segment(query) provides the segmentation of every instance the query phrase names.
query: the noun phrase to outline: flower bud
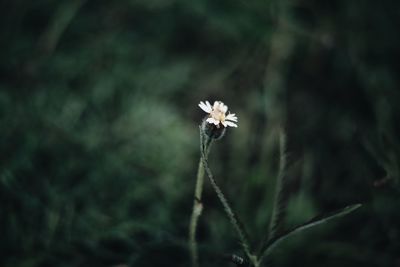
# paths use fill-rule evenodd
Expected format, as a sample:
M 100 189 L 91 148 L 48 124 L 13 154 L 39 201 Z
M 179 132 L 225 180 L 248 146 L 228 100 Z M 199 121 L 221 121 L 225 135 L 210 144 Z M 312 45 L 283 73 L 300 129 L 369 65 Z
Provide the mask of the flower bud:
M 208 116 L 204 118 L 201 125 L 202 132 L 207 136 L 212 139 L 218 140 L 222 138 L 224 135 L 226 131 L 226 128 L 221 125 L 217 125 L 210 123 L 209 123 L 205 120 L 209 117 Z

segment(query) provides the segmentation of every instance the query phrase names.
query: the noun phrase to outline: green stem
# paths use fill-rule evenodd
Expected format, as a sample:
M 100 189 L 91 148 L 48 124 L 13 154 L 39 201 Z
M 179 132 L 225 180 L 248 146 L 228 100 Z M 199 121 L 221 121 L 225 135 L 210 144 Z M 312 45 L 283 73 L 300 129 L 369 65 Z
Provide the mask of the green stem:
M 202 156 L 202 160 L 204 168 L 208 176 L 212 186 L 218 197 L 220 201 L 223 206 L 224 210 L 233 226 L 237 233 L 241 244 L 246 255 L 251 262 L 255 266 L 259 266 L 259 263 L 257 257 L 251 253 L 248 239 L 244 228 L 239 221 L 236 215 L 233 211 L 223 193 L 219 186 L 217 184 L 208 165 L 207 156 L 203 150 Z
M 196 184 L 194 198 L 192 214 L 191 216 L 189 230 L 189 243 L 192 265 L 192 267 L 199 267 L 198 258 L 198 252 L 196 238 L 196 231 L 199 217 L 200 217 L 203 207 L 201 201 L 202 190 L 204 181 L 204 168 L 202 163 L 200 160 L 198 168 Z
M 199 218 L 202 212 L 203 206 L 201 201 L 204 181 L 204 166 L 200 156 L 198 168 L 195 188 L 193 206 L 189 227 L 189 244 L 192 266 L 193 267 L 199 267 L 198 255 L 198 251 L 196 237 L 196 232 Z M 211 145 L 211 141 L 208 137 L 205 143 L 203 139 L 205 138 L 201 132 L 200 135 L 200 147 L 201 151 L 206 150 L 206 153 L 208 153 Z

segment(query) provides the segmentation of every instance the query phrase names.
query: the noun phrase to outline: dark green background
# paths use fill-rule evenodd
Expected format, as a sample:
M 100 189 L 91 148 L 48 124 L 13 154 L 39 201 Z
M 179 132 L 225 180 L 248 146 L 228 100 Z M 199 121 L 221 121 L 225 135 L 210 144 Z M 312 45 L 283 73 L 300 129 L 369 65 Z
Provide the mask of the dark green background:
M 264 266 L 400 266 L 399 168 L 400 156 L 399 25 L 400 8 L 397 1 L 349 1 L 207 0 L 33 1 L 15 0 L 0 2 L 0 134 L 0 265 L 6 267 L 52 266 L 188 266 L 187 234 L 199 153 L 198 125 L 205 114 L 196 106 L 200 100 L 223 100 L 239 118 L 239 128 L 228 130 L 226 136 L 212 147 L 210 164 L 217 180 L 248 229 L 256 245 L 260 240 L 268 226 L 278 165 L 277 133 L 280 126 L 285 125 L 288 136 L 288 155 L 291 161 L 289 189 L 291 193 L 287 222 L 288 227 L 301 223 L 320 213 L 328 212 L 352 203 L 363 203 L 363 207 L 350 215 L 300 234 L 277 248 Z M 200 220 L 199 237 L 202 266 L 235 266 L 222 258 L 227 252 L 242 255 L 234 232 L 208 182 L 204 194 L 204 212 Z

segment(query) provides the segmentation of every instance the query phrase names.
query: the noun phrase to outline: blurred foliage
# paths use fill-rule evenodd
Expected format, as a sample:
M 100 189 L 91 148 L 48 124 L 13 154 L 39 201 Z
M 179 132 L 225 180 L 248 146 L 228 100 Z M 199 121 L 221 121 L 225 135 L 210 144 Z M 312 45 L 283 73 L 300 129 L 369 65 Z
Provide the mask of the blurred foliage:
M 399 67 L 398 2 L 387 0 L 378 2 L 334 1 L 148 0 L 94 1 L 88 0 L 1 1 L 0 98 L 1 155 L 0 168 L 1 237 L 0 248 L 1 266 L 25 267 L 36 266 L 188 266 L 187 233 L 196 169 L 199 158 L 197 125 L 204 114 L 196 105 L 201 100 L 224 100 L 239 117 L 239 128 L 228 131 L 227 136 L 212 148 L 210 163 L 217 179 L 253 237 L 262 236 L 268 227 L 278 163 L 277 129 L 283 124 L 287 126 L 289 156 L 293 158 L 290 186 L 292 196 L 287 223 L 292 226 L 315 215 L 358 202 L 364 203 L 363 208 L 348 217 L 299 235 L 274 252 L 266 266 L 399 266 L 400 222 L 399 208 L 400 154 L 400 114 Z M 240 246 L 212 190 L 207 183 L 204 199 L 205 210 L 200 220 L 200 255 L 203 266 L 233 266 L 220 255 L 240 252 Z

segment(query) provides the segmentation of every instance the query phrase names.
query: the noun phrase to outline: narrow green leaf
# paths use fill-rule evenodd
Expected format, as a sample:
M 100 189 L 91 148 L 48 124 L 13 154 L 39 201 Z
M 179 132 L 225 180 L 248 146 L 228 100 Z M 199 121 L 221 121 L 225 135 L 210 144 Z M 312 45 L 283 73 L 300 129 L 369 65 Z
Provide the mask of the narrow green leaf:
M 276 237 L 280 231 L 284 228 L 284 225 L 289 197 L 290 194 L 288 188 L 287 164 L 286 145 L 286 135 L 283 129 L 281 129 L 279 137 L 280 155 L 280 162 L 279 171 L 276 184 L 276 189 L 274 202 L 271 221 L 268 235 L 265 237 L 264 242 L 266 243 L 270 240 Z
M 336 218 L 341 217 L 354 211 L 363 205 L 360 204 L 355 204 L 346 207 L 334 212 L 316 217 L 305 223 L 285 232 L 281 235 L 269 241 L 262 249 L 260 255 L 260 259 L 267 255 L 280 243 L 290 237 L 302 231 L 318 225 L 329 221 Z

